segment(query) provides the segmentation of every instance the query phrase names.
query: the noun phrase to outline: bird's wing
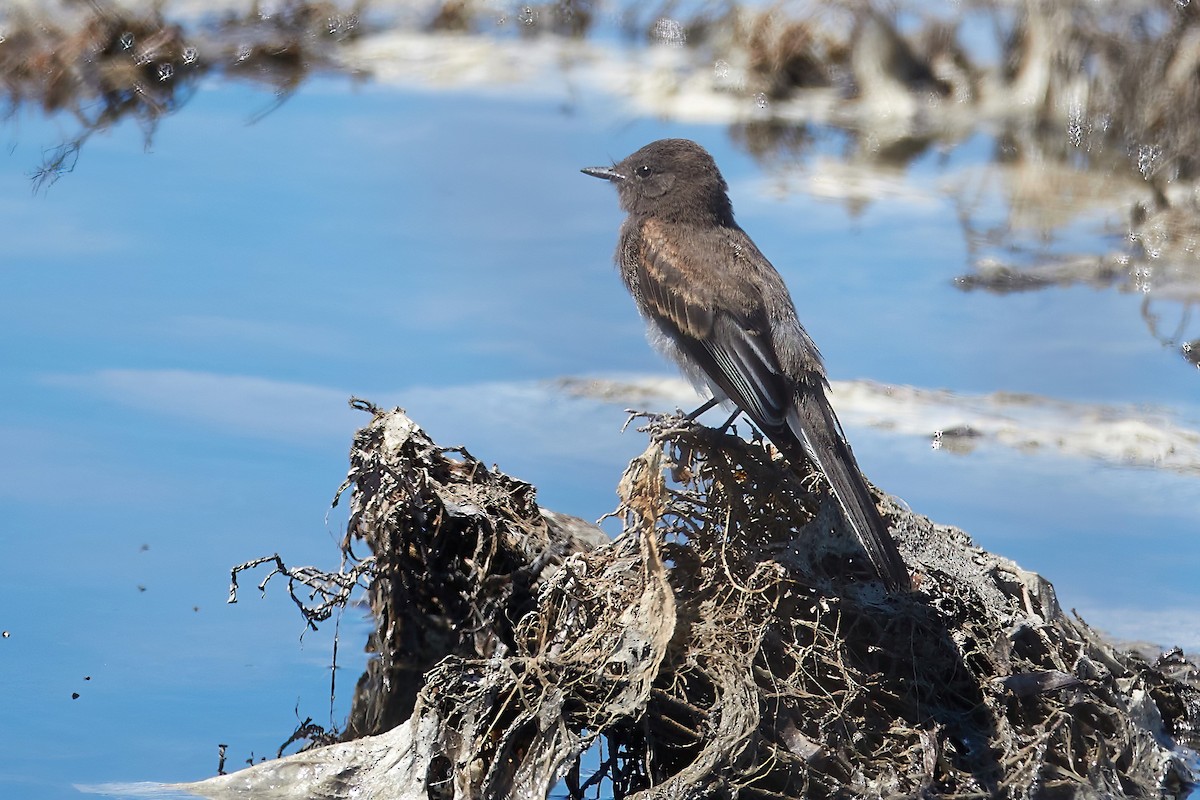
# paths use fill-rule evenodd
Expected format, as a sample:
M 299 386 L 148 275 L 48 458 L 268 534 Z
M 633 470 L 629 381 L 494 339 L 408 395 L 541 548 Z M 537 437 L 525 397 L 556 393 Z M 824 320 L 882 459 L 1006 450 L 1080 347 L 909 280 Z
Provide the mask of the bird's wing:
M 632 265 L 637 274 L 628 276 L 644 315 L 669 336 L 676 347 L 702 369 L 707 378 L 768 433 L 786 428 L 786 413 L 790 403 L 790 393 L 772 343 L 769 320 L 761 300 L 744 281 L 731 281 L 728 276 L 735 265 L 721 262 L 733 259 L 733 251 L 715 247 L 697 247 L 695 241 L 685 242 L 683 247 L 675 246 L 663 237 L 643 234 Z
M 883 521 L 825 393 L 826 383 L 817 352 L 801 329 L 796 332 L 800 347 L 811 349 L 801 367 L 792 366 L 798 374 L 786 375 L 774 346 L 769 316 L 756 281 L 779 276 L 744 234 L 736 238 L 742 251 L 694 238 L 660 236 L 644 225 L 627 268 L 635 272 L 626 276 L 643 311 L 703 373 L 760 427 L 794 465 L 805 455 L 823 472 L 853 531 L 875 569 L 890 590 L 905 590 L 911 585 L 907 569 Z M 732 263 L 740 251 L 749 257 L 744 264 Z

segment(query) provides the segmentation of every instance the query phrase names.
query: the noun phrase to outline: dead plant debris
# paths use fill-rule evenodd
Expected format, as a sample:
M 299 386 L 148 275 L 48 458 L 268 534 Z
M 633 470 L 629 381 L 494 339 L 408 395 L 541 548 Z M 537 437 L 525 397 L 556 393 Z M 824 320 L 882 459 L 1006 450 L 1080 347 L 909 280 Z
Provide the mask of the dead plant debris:
M 1062 612 L 1049 582 L 973 545 L 966 534 L 905 510 L 884 494 L 878 499 L 919 585 L 911 595 L 887 596 L 873 578 L 818 474 L 798 481 L 765 444 L 701 427 L 679 416 L 638 416 L 650 445 L 627 469 L 619 484 L 621 534 L 612 541 L 585 523 L 562 525 L 538 509 L 533 487 L 485 466 L 464 449 L 437 446 L 403 412 L 358 404 L 374 418 L 355 438 L 345 490 L 353 486 L 343 573 L 361 560 L 351 549 L 361 540 L 371 551 L 370 603 L 378 625 L 368 647 L 378 655 L 358 686 L 345 742 L 185 787 L 207 797 L 545 798 L 553 791 L 575 798 L 1046 797 L 1184 797 L 1192 785 L 1200 717 L 1199 668 L 1174 650 L 1152 662 L 1107 643 L 1079 617 Z

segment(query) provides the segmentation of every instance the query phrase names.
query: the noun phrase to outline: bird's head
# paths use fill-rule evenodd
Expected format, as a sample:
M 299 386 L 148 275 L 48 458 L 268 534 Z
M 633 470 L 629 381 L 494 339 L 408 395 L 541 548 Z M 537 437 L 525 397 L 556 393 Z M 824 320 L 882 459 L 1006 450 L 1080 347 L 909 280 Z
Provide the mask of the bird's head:
M 618 190 L 621 207 L 629 214 L 695 221 L 710 219 L 720 224 L 732 223 L 732 212 L 727 194 L 727 185 L 710 154 L 695 142 L 685 139 L 664 139 L 650 143 L 611 167 L 592 167 L 581 170 L 586 174 L 614 182 Z

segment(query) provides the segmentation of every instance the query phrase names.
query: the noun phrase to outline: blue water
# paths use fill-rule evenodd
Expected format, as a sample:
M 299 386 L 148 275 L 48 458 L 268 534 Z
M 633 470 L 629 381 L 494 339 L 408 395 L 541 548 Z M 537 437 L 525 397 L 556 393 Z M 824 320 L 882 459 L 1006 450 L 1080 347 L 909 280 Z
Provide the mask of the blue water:
M 922 158 L 904 178 L 927 197 L 878 201 L 859 211 L 805 193 L 767 193 L 771 178 L 717 126 L 679 124 L 616 113 L 609 98 L 583 93 L 566 105 L 558 95 L 402 90 L 326 77 L 312 82 L 263 117 L 273 99 L 256 89 L 208 80 L 180 113 L 163 120 L 147 148 L 141 129 L 128 122 L 87 142 L 74 171 L 38 193 L 29 179 L 43 152 L 71 135 L 71 120 L 20 113 L 0 131 L 0 278 L 0 506 L 3 510 L 0 666 L 0 795 L 41 800 L 77 797 L 73 783 L 199 779 L 215 773 L 218 743 L 229 745 L 228 767 L 273 753 L 300 719 L 327 724 L 332 625 L 308 634 L 279 584 L 260 597 L 254 576 L 243 577 L 241 603 L 225 605 L 230 565 L 277 551 L 290 563 L 335 567 L 343 517 L 325 513 L 345 470 L 350 434 L 366 418 L 344 404 L 351 394 L 403 406 L 443 444 L 464 443 L 478 456 L 536 484 L 545 506 L 593 519 L 612 509 L 620 470 L 645 442 L 627 431 L 621 406 L 545 394 L 539 382 L 567 375 L 665 374 L 610 263 L 620 216 L 611 188 L 577 173 L 666 135 L 696 138 L 713 152 L 730 182 L 739 219 L 784 274 L 834 376 L 970 392 L 1019 391 L 1090 402 L 1159 404 L 1197 420 L 1196 376 L 1147 334 L 1135 297 L 1104 290 L 1062 289 L 1004 297 L 956 291 L 951 279 L 966 270 L 966 250 L 949 202 L 935 190 L 939 177 L 987 158 L 987 141 L 974 138 L 942 158 Z M 1044 573 L 1090 622 L 1131 638 L 1200 605 L 1200 551 L 1195 537 L 1200 485 L 1192 478 L 991 449 L 963 457 L 929 449 L 929 441 L 852 428 L 851 437 L 867 475 L 921 513 L 968 529 L 981 545 Z M 343 621 L 336 720 L 343 719 L 361 663 L 365 623 L 351 612 Z M 1200 645 L 1195 624 L 1178 633 L 1190 647 Z

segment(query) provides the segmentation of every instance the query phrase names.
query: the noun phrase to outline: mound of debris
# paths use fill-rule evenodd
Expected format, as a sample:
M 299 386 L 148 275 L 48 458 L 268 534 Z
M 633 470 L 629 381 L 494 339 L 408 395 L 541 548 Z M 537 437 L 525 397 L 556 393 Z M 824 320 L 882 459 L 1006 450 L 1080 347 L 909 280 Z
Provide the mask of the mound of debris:
M 1049 582 L 973 545 L 965 534 L 907 511 L 886 495 L 878 498 L 918 586 L 911 595 L 888 596 L 876 581 L 818 474 L 798 481 L 765 443 L 721 433 L 676 416 L 643 417 L 651 445 L 627 469 L 619 485 L 621 534 L 611 541 L 592 525 L 539 510 L 533 487 L 488 467 L 462 449 L 438 447 L 400 410 L 384 412 L 362 403 L 374 418 L 356 437 L 346 485 L 354 489 L 343 570 L 321 581 L 308 572 L 288 574 L 309 590 L 365 582 L 377 625 L 369 646 L 378 655 L 360 682 L 344 740 L 180 788 L 209 798 L 545 798 L 550 796 L 634 798 L 1003 797 L 1184 797 L 1192 785 L 1200 736 L 1200 670 L 1174 651 L 1152 662 L 1114 648 L 1078 618 L 1062 613 Z M 373 555 L 359 560 L 351 549 L 361 539 Z

